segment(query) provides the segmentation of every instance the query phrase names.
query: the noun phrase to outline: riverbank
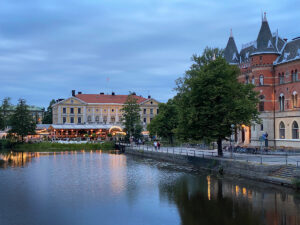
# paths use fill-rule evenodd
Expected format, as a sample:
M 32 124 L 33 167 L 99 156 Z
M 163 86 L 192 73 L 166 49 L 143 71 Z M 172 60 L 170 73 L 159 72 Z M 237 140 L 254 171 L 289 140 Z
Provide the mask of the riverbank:
M 95 143 L 71 144 L 53 143 L 51 142 L 43 142 L 39 143 L 19 143 L 13 146 L 13 148 L 4 148 L 4 152 L 6 150 L 11 150 L 21 152 L 50 152 L 69 151 L 90 150 L 112 150 L 116 147 L 115 146 L 113 142 Z
M 244 161 L 239 161 L 226 158 L 215 157 L 213 156 L 203 155 L 203 157 L 197 157 L 188 155 L 177 154 L 165 152 L 151 151 L 140 150 L 129 147 L 126 147 L 125 153 L 128 154 L 160 160 L 166 161 L 179 164 L 183 164 L 188 165 L 200 170 L 207 170 L 213 173 L 224 175 L 235 176 L 262 182 L 271 183 L 284 186 L 296 188 L 300 187 L 299 183 L 300 175 L 300 169 L 294 166 L 288 165 L 274 165 L 259 163 L 251 163 Z

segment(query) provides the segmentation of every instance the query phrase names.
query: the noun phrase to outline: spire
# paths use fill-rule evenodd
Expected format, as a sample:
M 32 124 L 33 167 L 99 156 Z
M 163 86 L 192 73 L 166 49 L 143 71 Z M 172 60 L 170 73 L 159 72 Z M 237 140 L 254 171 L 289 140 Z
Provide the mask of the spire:
M 273 37 L 266 17 L 266 12 L 264 12 L 264 14 L 261 26 L 257 39 L 257 47 L 256 51 L 257 53 L 266 52 L 278 52 L 276 48 L 273 46 L 276 46 L 276 39 L 273 39 Z
M 267 22 L 266 13 L 267 12 L 264 12 L 264 16 L 262 22 Z
M 224 51 L 224 56 L 227 62 L 231 64 L 235 64 L 239 63 L 239 53 L 234 40 L 232 32 L 232 29 L 230 29 L 230 36 L 228 40 L 227 45 Z

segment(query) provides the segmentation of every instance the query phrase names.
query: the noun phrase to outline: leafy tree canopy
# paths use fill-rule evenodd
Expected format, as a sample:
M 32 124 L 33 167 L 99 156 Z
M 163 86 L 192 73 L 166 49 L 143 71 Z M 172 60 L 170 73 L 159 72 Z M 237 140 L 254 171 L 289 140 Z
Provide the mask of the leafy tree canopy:
M 159 106 L 159 114 L 154 117 L 149 125 L 148 125 L 147 129 L 149 130 L 151 135 L 157 135 L 164 138 L 167 138 L 171 144 L 173 143 L 173 139 L 175 134 L 175 128 L 176 130 L 178 124 L 178 120 L 177 116 L 178 116 L 177 108 L 174 102 L 175 101 L 171 99 L 166 103 L 160 103 Z
M 2 128 L 4 129 L 8 126 L 10 125 L 10 119 L 12 108 L 12 104 L 10 103 L 10 99 L 11 98 L 7 97 L 5 98 L 4 98 L 0 107 L 0 118 L 1 116 L 0 120 L 2 124 Z
M 20 137 L 21 137 L 22 142 L 24 141 L 24 137 L 28 135 L 32 135 L 36 133 L 35 132 L 36 125 L 29 110 L 25 100 L 24 99 L 20 99 L 16 108 L 14 112 L 11 117 L 11 128 L 10 133 L 15 134 Z
M 121 119 L 127 133 L 127 138 L 129 137 L 140 138 L 141 136 L 142 127 L 140 117 L 140 107 L 138 103 L 137 104 L 137 99 L 135 98 L 133 94 L 129 94 L 123 108 L 122 109 L 123 114 Z
M 50 102 L 46 112 L 45 111 L 44 116 L 42 122 L 44 124 L 51 124 L 53 123 L 52 118 L 52 104 L 53 106 L 56 102 L 53 98 Z
M 222 50 L 206 48 L 202 56 L 193 56 L 194 63 L 186 73 L 184 77 L 177 80 L 177 89 L 178 93 L 176 97 L 179 108 L 179 116 L 178 135 L 184 139 L 189 139 L 211 141 L 217 141 L 218 145 L 218 153 L 222 156 L 222 141 L 231 135 L 232 131 L 232 125 L 250 125 L 252 120 L 258 121 L 257 103 L 258 103 L 257 93 L 253 91 L 253 84 L 247 84 L 239 83 L 237 79 L 240 70 L 235 66 L 229 65 L 222 56 L 223 54 Z

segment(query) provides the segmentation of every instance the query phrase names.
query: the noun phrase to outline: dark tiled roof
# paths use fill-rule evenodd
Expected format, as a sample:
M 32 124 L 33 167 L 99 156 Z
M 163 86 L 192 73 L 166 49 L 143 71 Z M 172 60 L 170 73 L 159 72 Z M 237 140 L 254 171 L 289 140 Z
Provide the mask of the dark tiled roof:
M 272 35 L 269 25 L 267 21 L 268 20 L 263 20 L 262 23 L 257 39 L 257 48 L 253 54 L 266 53 L 278 53 L 278 51 L 276 47 L 276 42 Z
M 239 62 L 239 54 L 233 37 L 231 35 L 228 41 L 227 45 L 224 51 L 224 56 L 227 62 L 231 64 L 238 64 Z
M 294 60 L 300 60 L 300 38 L 296 38 L 298 39 L 294 39 L 286 44 L 282 53 L 278 58 L 275 64 L 285 63 L 286 62 Z
M 242 49 L 240 53 L 241 61 L 242 62 L 250 62 L 250 55 L 255 51 L 255 47 L 252 45 L 248 47 Z

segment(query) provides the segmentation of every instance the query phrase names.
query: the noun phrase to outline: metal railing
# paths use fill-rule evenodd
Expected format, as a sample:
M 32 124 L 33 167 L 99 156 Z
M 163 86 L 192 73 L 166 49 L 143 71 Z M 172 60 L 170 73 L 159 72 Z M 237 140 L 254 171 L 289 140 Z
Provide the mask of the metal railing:
M 121 145 L 125 145 L 128 148 L 138 151 L 143 151 L 156 152 L 188 156 L 193 157 L 210 158 L 221 158 L 234 161 L 244 162 L 250 164 L 281 165 L 285 165 L 294 166 L 300 168 L 300 154 L 294 154 L 296 155 L 288 154 L 279 154 L 275 155 L 269 154 L 256 154 L 240 153 L 224 151 L 222 157 L 218 156 L 217 150 L 203 150 L 184 147 L 155 147 L 151 145 L 147 145 L 127 144 L 122 143 Z

